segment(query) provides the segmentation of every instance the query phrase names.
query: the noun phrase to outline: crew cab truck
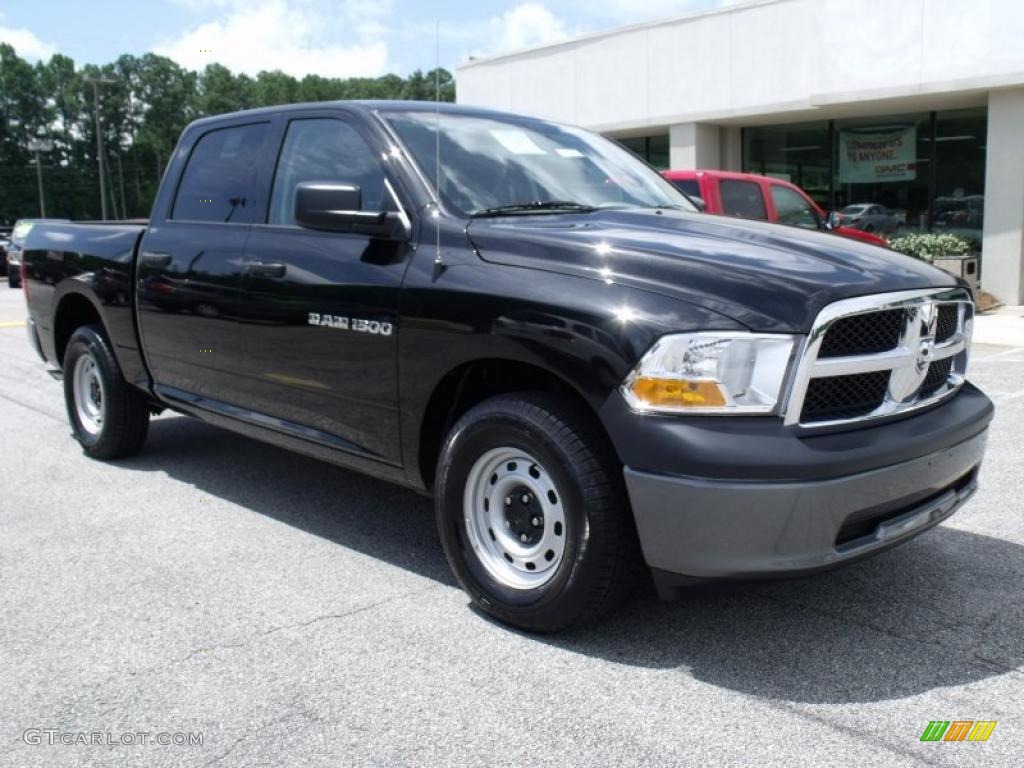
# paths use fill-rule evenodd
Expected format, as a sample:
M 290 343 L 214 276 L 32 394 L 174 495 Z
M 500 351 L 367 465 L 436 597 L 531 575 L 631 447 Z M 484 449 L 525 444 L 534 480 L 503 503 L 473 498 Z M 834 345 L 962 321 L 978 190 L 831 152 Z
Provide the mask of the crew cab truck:
M 974 308 L 964 284 L 919 260 L 822 233 L 697 214 L 686 198 L 653 170 L 607 139 L 573 127 L 470 107 L 399 102 L 345 102 L 276 107 L 199 120 L 183 131 L 147 222 L 37 224 L 27 237 L 23 268 L 33 344 L 61 374 L 71 429 L 86 454 L 101 460 L 127 456 L 143 448 L 151 413 L 165 408 L 433 495 L 440 539 L 455 575 L 480 609 L 511 625 L 546 633 L 595 619 L 611 609 L 647 567 L 666 598 L 693 581 L 800 575 L 846 563 L 905 541 L 948 518 L 975 490 L 993 405 L 965 378 Z
M 838 235 L 887 247 L 888 241 L 874 233 L 874 229 L 847 225 L 845 215 L 837 213 L 826 214 L 808 194 L 798 186 L 780 179 L 756 174 L 714 170 L 666 170 L 661 174 L 707 213 L 766 221 L 813 230 L 830 231 Z

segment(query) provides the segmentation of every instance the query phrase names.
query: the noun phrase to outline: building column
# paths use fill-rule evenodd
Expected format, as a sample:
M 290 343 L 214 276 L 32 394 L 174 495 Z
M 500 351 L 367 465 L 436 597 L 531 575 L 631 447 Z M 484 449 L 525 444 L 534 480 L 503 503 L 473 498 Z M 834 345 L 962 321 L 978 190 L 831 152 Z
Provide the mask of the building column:
M 670 168 L 678 170 L 709 169 L 719 169 L 721 164 L 720 133 L 719 125 L 692 122 L 671 125 L 669 131 L 670 157 Z
M 722 126 L 720 134 L 720 151 L 721 158 L 720 170 L 742 172 L 742 129 L 738 126 Z
M 1007 305 L 1024 305 L 1024 172 L 1024 135 L 1020 132 L 1024 122 L 1024 88 L 1002 90 L 989 93 L 985 181 L 984 220 L 982 254 L 982 287 Z

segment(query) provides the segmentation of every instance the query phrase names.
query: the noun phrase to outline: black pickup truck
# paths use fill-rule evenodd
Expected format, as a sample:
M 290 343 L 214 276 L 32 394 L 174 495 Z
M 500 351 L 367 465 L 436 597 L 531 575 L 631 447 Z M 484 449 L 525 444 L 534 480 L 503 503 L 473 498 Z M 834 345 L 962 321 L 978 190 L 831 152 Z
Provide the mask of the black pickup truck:
M 937 268 L 881 248 L 795 228 L 704 216 L 652 169 L 610 140 L 573 127 L 497 112 L 420 103 L 360 102 L 279 106 L 196 121 L 184 131 L 147 222 L 37 224 L 23 251 L 30 338 L 46 361 L 62 371 L 70 425 L 87 455 L 108 460 L 141 450 L 151 414 L 167 408 L 324 460 L 382 477 L 434 496 L 439 536 L 455 575 L 480 608 L 505 622 L 534 631 L 553 631 L 594 619 L 616 604 L 647 565 L 663 597 L 700 580 L 805 575 L 897 545 L 948 518 L 975 489 L 993 405 L 965 379 L 974 309 L 967 287 Z

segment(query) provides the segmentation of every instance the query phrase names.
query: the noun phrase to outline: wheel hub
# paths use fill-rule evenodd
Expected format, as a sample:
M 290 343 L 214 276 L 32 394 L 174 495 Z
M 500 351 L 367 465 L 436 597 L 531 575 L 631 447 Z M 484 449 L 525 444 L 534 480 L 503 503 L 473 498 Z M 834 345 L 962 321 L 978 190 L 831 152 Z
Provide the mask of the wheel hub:
M 514 488 L 504 501 L 506 526 L 520 542 L 526 545 L 533 545 L 542 538 L 544 523 L 543 510 L 533 491 L 524 485 L 519 485 Z
M 76 360 L 72 375 L 72 388 L 77 419 L 82 428 L 91 435 L 97 435 L 101 431 L 105 417 L 104 386 L 95 358 L 90 354 L 84 354 Z
M 464 520 L 468 541 L 480 562 L 491 576 L 507 587 L 526 590 L 542 585 L 552 578 L 564 554 L 566 537 L 564 512 L 560 493 L 547 469 L 536 459 L 520 449 L 496 448 L 481 456 L 468 473 L 464 498 Z

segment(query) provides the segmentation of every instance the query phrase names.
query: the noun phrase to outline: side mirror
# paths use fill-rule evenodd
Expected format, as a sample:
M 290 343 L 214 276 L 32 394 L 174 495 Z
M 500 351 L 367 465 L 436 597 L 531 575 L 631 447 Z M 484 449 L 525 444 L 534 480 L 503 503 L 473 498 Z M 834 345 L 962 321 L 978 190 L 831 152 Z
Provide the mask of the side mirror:
M 398 239 L 403 231 L 401 223 L 395 216 L 391 216 L 385 211 L 362 211 L 361 187 L 355 184 L 328 182 L 300 182 L 295 189 L 294 220 L 298 226 L 311 229 L 354 233 Z
M 842 225 L 842 215 L 835 211 L 832 211 L 827 214 L 825 222 L 825 228 L 828 230 L 834 230 L 840 228 Z

